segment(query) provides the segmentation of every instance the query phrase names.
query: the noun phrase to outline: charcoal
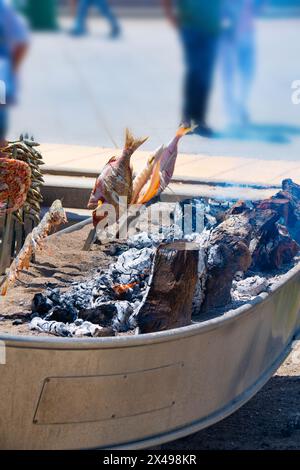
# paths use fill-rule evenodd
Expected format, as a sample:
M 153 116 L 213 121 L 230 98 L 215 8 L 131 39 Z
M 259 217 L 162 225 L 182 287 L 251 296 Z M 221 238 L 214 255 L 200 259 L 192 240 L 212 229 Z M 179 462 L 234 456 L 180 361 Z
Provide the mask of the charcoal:
M 131 301 L 133 298 L 133 290 L 131 287 L 123 292 L 116 295 L 116 299 L 122 301 Z
M 31 305 L 31 309 L 33 313 L 37 313 L 41 315 L 47 314 L 52 308 L 53 307 L 53 303 L 50 298 L 49 298 L 45 296 L 41 293 L 37 293 L 33 298 Z
M 67 323 L 72 323 L 77 317 L 77 311 L 70 305 L 68 305 L 64 307 L 58 306 L 54 307 L 52 311 L 45 317 L 45 320 L 49 321 L 53 321 Z
M 117 302 L 108 302 L 104 303 L 100 303 L 97 307 L 88 309 L 80 310 L 78 316 L 82 319 L 89 322 L 103 326 L 110 326 L 113 318 L 118 312 L 117 306 Z
M 47 292 L 47 297 L 51 300 L 54 305 L 59 305 L 60 303 L 61 298 L 60 295 L 60 291 L 57 287 L 56 289 L 53 289 Z

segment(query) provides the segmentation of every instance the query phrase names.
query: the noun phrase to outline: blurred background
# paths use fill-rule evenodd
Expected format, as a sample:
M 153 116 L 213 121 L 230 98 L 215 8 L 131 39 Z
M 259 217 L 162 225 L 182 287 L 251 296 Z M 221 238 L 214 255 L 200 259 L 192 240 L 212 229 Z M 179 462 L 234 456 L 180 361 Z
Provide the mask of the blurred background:
M 150 135 L 151 139 L 144 147 L 152 149 L 170 140 L 181 121 L 198 120 L 200 131 L 186 138 L 181 145 L 181 152 L 273 159 L 300 159 L 300 106 L 292 103 L 292 83 L 300 77 L 300 0 L 267 0 L 259 2 L 249 0 L 213 0 L 209 2 L 201 0 L 179 0 L 170 7 L 169 2 L 158 0 L 109 0 L 101 5 L 78 5 L 81 0 L 14 0 L 9 3 L 25 16 L 31 30 L 28 51 L 17 73 L 20 90 L 16 105 L 9 106 L 10 121 L 7 136 L 13 140 L 23 132 L 27 132 L 43 143 L 75 144 L 110 147 L 121 147 L 124 139 L 124 129 L 127 125 L 138 135 Z M 219 27 L 214 29 L 217 13 L 220 21 Z

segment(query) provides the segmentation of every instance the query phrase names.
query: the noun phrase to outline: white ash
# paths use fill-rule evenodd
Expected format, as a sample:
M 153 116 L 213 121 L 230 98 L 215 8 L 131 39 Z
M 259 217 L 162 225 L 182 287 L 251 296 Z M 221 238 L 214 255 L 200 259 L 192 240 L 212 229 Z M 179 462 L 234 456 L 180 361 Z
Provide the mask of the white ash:
M 154 251 L 154 247 L 150 248 L 147 247 L 140 250 L 136 248 L 131 248 L 127 250 L 119 256 L 117 262 L 112 265 L 109 270 L 109 275 L 111 275 L 117 284 L 127 284 L 135 282 L 139 280 L 143 276 L 148 276 L 150 272 Z
M 183 233 L 180 227 L 173 223 L 171 226 L 164 227 L 163 231 L 161 232 L 156 231 L 146 232 L 145 231 L 135 234 L 128 239 L 127 244 L 130 248 L 135 248 L 139 250 L 146 247 L 150 248 L 154 248 L 163 243 L 170 243 L 174 241 L 179 240 L 183 238 Z
M 96 325 L 90 322 L 79 319 L 74 322 L 75 323 L 66 324 L 62 322 L 50 321 L 45 320 L 38 317 L 36 317 L 31 320 L 29 327 L 30 329 L 60 337 L 97 337 L 102 336 L 105 329 L 99 325 Z
M 121 301 L 116 303 L 117 311 L 117 315 L 113 318 L 112 325 L 113 330 L 117 332 L 125 332 L 132 329 L 136 327 L 136 324 L 133 316 L 134 310 L 141 304 L 138 300 L 133 306 L 127 301 Z
M 71 336 L 71 334 L 66 324 L 61 322 L 51 321 L 46 321 L 39 317 L 36 317 L 31 320 L 29 327 L 32 330 L 37 330 L 37 331 L 55 335 L 56 336 L 65 336 L 63 337 Z
M 255 297 L 263 292 L 268 291 L 270 283 L 270 281 L 265 278 L 257 275 L 251 277 L 247 277 L 241 280 L 234 280 L 233 283 L 231 293 L 232 301 L 237 301 L 235 302 L 242 301 L 251 300 Z
M 201 234 L 197 234 L 191 241 L 198 244 L 199 249 L 198 268 L 198 279 L 196 285 L 192 309 L 192 314 L 193 316 L 197 315 L 203 302 L 205 295 L 205 287 L 207 275 L 207 253 L 210 234 L 210 230 L 204 230 Z

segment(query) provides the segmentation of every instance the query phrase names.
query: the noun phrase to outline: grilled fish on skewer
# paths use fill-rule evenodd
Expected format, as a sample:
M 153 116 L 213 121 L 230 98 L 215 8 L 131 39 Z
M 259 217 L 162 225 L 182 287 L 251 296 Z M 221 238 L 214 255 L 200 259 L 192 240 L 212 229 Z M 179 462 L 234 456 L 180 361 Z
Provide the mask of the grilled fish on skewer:
M 32 140 L 25 139 L 21 136 L 20 141 L 10 142 L 6 142 L 0 151 L 0 157 L 11 160 L 16 160 L 21 164 L 25 163 L 30 167 L 31 175 L 31 183 L 29 191 L 28 191 L 26 200 L 22 207 L 23 211 L 33 217 L 39 222 L 40 203 L 42 202 L 42 198 L 40 189 L 43 182 L 44 182 L 40 167 L 43 163 L 42 156 L 36 148 L 38 144 Z M 22 216 L 21 219 L 18 213 L 14 212 L 14 214 L 21 223 Z
M 124 149 L 120 157 L 112 157 L 105 166 L 98 178 L 88 204 L 88 208 L 93 209 L 97 208 L 99 201 L 105 202 L 117 207 L 119 203 L 119 196 L 126 196 L 130 203 L 132 196 L 132 169 L 130 165 L 130 159 L 135 150 L 141 146 L 148 138 L 138 139 L 134 138 L 128 129 L 126 131 L 126 140 Z
M 154 166 L 150 181 L 144 188 L 139 195 L 137 202 L 139 204 L 144 204 L 150 201 L 152 198 L 157 196 L 166 189 L 172 178 L 178 153 L 178 143 L 182 137 L 192 131 L 195 127 L 184 128 L 186 127 L 180 127 L 177 132 L 175 137 L 165 149 L 162 154 L 157 160 Z
M 126 137 L 125 146 L 121 156 L 119 157 L 112 157 L 105 166 L 97 180 L 89 201 L 88 206 L 89 209 L 97 209 L 101 203 L 106 203 L 114 206 L 118 217 L 119 211 L 120 197 L 126 197 L 129 204 L 132 198 L 132 169 L 130 165 L 130 159 L 132 155 L 148 138 L 135 139 L 128 129 L 126 131 Z
M 31 183 L 31 170 L 28 164 L 22 161 L 6 158 L 0 158 L 0 215 L 14 212 L 20 209 L 24 204 L 27 198 L 27 197 Z

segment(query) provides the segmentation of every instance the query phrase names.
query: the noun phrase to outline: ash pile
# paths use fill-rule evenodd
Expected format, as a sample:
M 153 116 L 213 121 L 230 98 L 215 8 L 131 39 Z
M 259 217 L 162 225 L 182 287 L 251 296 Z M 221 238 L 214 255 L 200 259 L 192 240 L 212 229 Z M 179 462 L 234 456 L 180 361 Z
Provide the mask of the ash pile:
M 156 232 L 141 232 L 130 237 L 124 244 L 110 244 L 116 256 L 107 272 L 95 271 L 85 282 L 75 283 L 65 292 L 55 289 L 36 294 L 32 302 L 32 319 L 29 328 L 59 336 L 90 336 L 95 337 L 128 334 L 141 334 L 180 327 L 218 315 L 249 302 L 263 292 L 267 292 L 298 260 L 300 237 L 300 186 L 289 179 L 282 181 L 282 190 L 267 200 L 251 202 L 238 201 L 234 202 L 198 199 L 181 202 L 175 205 L 172 224 Z

